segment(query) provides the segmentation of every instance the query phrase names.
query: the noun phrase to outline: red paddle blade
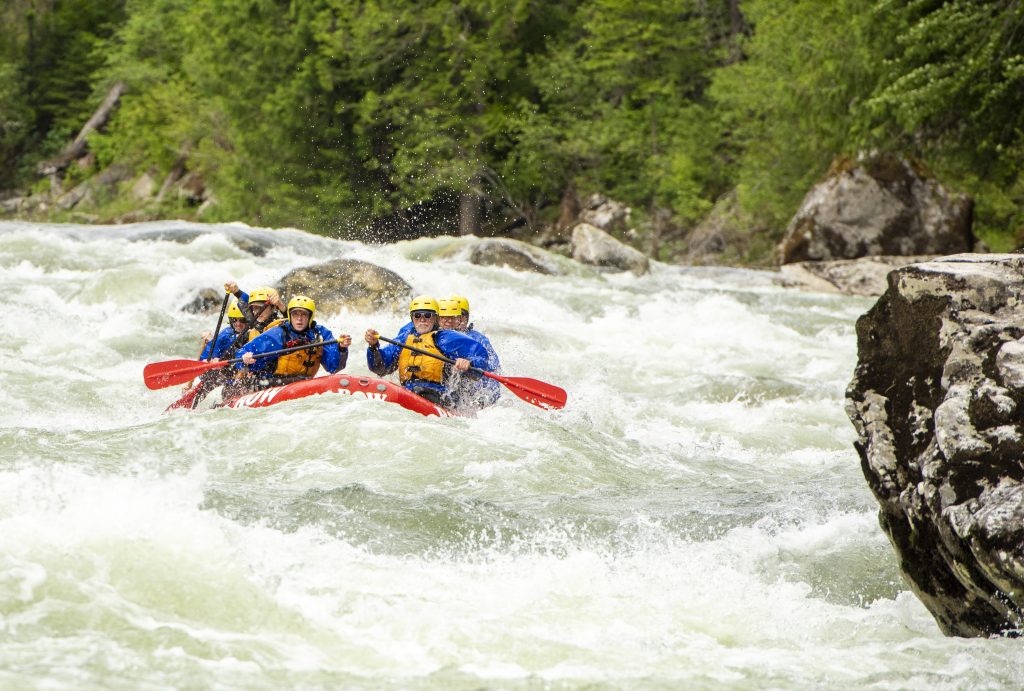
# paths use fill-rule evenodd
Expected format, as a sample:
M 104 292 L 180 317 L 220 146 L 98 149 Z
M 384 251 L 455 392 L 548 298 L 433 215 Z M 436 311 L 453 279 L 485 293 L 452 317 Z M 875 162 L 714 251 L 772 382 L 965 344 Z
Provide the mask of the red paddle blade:
M 518 377 L 507 377 L 487 372 L 483 374 L 502 383 L 514 394 L 523 400 L 538 407 L 553 409 L 560 409 L 565 406 L 567 399 L 567 394 L 564 389 L 535 379 Z
M 228 365 L 231 361 L 209 362 L 199 362 L 192 360 L 174 360 L 147 364 L 144 368 L 144 378 L 146 386 L 150 389 L 154 390 L 185 383 L 206 371 Z

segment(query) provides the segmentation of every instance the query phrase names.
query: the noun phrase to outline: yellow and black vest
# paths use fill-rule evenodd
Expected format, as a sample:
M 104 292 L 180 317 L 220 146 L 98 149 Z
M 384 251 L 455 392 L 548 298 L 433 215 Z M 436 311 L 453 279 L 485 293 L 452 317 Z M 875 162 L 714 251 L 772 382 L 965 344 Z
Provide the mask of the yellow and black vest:
M 276 376 L 294 376 L 311 377 L 315 376 L 319 368 L 323 353 L 322 347 L 296 351 L 279 356 L 274 374 Z M 294 333 L 289 330 L 285 323 L 279 325 L 283 332 L 282 341 L 285 348 L 308 343 L 317 343 L 320 339 L 318 334 L 314 329 L 316 323 L 311 323 L 308 329 L 296 339 L 289 339 Z
M 403 384 L 411 380 L 418 380 L 434 382 L 439 384 L 443 384 L 445 363 L 441 360 L 420 354 L 403 348 L 398 358 L 398 371 L 400 380 Z M 414 333 L 409 335 L 406 339 L 405 344 L 433 353 L 443 357 L 443 355 L 434 343 L 434 336 L 436 332 L 431 332 L 421 335 Z
M 248 338 L 246 342 L 251 341 L 263 333 L 286 322 L 284 318 L 280 318 L 273 320 L 264 326 L 259 328 L 250 328 L 248 334 Z

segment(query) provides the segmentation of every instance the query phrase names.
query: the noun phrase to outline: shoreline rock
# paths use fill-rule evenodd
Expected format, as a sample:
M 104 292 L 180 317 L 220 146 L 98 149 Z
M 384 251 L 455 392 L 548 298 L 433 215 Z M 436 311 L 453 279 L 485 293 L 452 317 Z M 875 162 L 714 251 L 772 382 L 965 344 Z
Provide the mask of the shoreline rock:
M 778 284 L 784 287 L 823 292 L 865 297 L 877 297 L 882 295 L 888 287 L 887 278 L 889 273 L 895 269 L 917 263 L 937 259 L 936 255 L 923 255 L 921 256 L 872 256 L 849 260 L 813 261 L 797 262 L 780 266 Z
M 973 201 L 968 195 L 949 193 L 920 163 L 891 154 L 868 153 L 853 161 L 844 158 L 834 162 L 828 177 L 808 192 L 776 249 L 779 264 L 814 260 L 855 259 L 863 256 L 946 254 L 971 251 L 974 246 L 973 223 Z
M 847 413 L 859 435 L 855 444 L 866 480 L 880 506 L 879 521 L 895 550 L 905 579 L 947 636 L 1020 635 L 1024 620 L 1024 341 L 1024 255 L 962 255 L 945 257 L 896 269 L 888 277 L 888 289 L 872 308 L 857 321 L 858 363 L 847 393 Z

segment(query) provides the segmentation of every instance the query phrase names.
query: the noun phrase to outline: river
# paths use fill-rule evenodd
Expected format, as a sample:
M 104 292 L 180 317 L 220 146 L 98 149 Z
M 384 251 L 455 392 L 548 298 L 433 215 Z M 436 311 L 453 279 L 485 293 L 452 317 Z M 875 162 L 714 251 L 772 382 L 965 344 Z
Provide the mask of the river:
M 871 300 L 779 289 L 766 272 L 660 265 L 643 277 L 578 270 L 556 277 L 470 264 L 452 237 L 376 246 L 321 238 L 296 231 L 167 222 L 108 227 L 0 222 L 0 289 L 11 312 L 0 347 L 0 689 L 588 689 L 1019 688 L 1024 686 L 1024 659 L 1019 641 L 946 638 L 903 582 L 859 466 L 842 400 L 856 360 L 854 324 Z M 201 290 L 234 278 L 245 289 L 276 281 L 289 270 L 338 256 L 366 260 L 398 272 L 420 293 L 468 295 L 475 324 L 495 343 L 506 373 L 561 385 L 570 395 L 564 411 L 544 411 L 509 395 L 476 418 L 427 418 L 380 401 L 317 396 L 264 409 L 162 413 L 181 388 L 148 391 L 141 374 L 145 363 L 196 356 L 199 332 L 213 328 L 216 317 L 180 311 Z M 370 325 L 389 335 L 407 320 L 401 315 L 341 312 L 316 314 L 319 322 L 358 339 Z M 260 257 L 239 248 L 238 238 L 270 239 L 273 247 Z M 368 373 L 362 349 L 355 347 L 346 372 Z

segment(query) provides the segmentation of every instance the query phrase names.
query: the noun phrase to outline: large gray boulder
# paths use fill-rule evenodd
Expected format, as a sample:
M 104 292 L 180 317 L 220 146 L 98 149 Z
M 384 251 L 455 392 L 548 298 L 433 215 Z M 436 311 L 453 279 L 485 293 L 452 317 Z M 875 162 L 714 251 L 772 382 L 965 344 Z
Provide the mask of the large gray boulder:
M 402 277 L 392 271 L 364 261 L 349 259 L 337 259 L 322 263 L 293 270 L 282 278 L 278 287 L 286 299 L 301 294 L 313 298 L 317 305 L 318 312 L 334 312 L 343 308 L 360 313 L 383 311 L 401 312 L 406 310 L 409 301 L 413 296 L 413 289 Z
M 945 255 L 971 251 L 973 247 L 972 220 L 973 201 L 968 196 L 951 194 L 925 172 L 904 159 L 889 155 L 875 155 L 856 162 L 836 166 L 826 180 L 812 188 L 788 226 L 776 251 L 779 264 L 811 260 L 851 259 L 873 255 Z
M 556 264 L 548 259 L 547 253 L 524 242 L 507 238 L 483 239 L 475 244 L 469 250 L 468 259 L 471 263 L 484 266 L 503 266 L 519 271 L 528 271 L 548 275 L 558 275 L 562 273 Z
M 583 263 L 615 271 L 630 271 L 638 275 L 648 273 L 650 266 L 649 259 L 641 252 L 621 242 L 597 227 L 586 223 L 581 223 L 573 227 L 571 245 L 573 259 Z
M 1024 356 L 1024 255 L 958 255 L 900 268 L 890 273 L 888 290 L 857 323 L 858 363 L 847 393 L 847 412 L 859 435 L 856 445 L 865 477 L 880 506 L 879 520 L 897 553 L 906 580 L 947 635 L 974 636 L 1020 633 L 1024 618 Z

